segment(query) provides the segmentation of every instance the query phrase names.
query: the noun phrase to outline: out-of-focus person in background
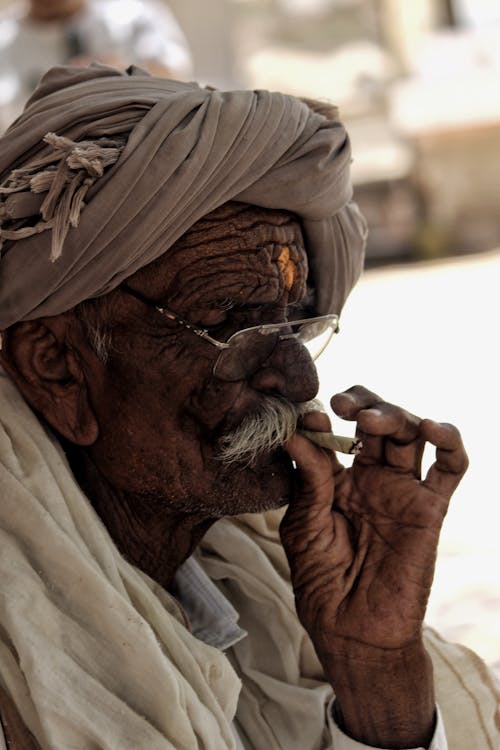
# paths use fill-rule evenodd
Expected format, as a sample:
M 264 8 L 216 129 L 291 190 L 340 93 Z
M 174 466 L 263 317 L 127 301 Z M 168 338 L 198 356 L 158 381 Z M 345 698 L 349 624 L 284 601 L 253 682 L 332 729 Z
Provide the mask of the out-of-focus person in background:
M 192 75 L 191 54 L 183 32 L 175 17 L 166 4 L 145 0 L 29 0 L 9 4 L 0 16 L 0 127 L 2 131 L 17 115 L 47 69 L 55 65 L 70 63 L 85 65 L 94 61 L 121 67 L 136 63 L 154 75 L 184 79 Z

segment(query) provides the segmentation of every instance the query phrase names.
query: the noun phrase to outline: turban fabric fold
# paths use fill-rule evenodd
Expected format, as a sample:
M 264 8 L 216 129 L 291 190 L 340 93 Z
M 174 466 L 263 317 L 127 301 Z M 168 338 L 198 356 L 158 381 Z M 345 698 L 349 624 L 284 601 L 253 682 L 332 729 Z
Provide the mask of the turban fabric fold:
M 294 212 L 301 218 L 315 291 L 315 308 L 318 313 L 339 311 L 361 271 L 366 233 L 365 222 L 351 198 L 349 138 L 339 120 L 327 118 L 296 97 L 264 91 L 221 91 L 202 88 L 195 84 L 156 78 L 135 67 L 124 72 L 94 64 L 88 68 L 57 67 L 47 73 L 22 114 L 0 140 L 0 330 L 16 322 L 64 312 L 80 302 L 107 293 L 140 268 L 162 255 L 201 217 L 230 200 Z

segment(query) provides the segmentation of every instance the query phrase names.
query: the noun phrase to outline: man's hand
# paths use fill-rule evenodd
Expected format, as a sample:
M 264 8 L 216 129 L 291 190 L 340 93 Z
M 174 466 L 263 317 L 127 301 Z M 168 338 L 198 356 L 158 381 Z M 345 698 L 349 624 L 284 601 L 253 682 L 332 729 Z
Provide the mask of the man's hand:
M 345 419 L 357 421 L 357 434 L 363 439 L 363 451 L 346 470 L 331 452 L 318 448 L 305 438 L 296 434 L 286 448 L 297 466 L 296 492 L 281 526 L 282 541 L 289 560 L 299 618 L 309 634 L 337 696 L 342 721 L 349 734 L 369 744 L 390 747 L 414 746 L 428 742 L 432 733 L 434 708 L 431 666 L 422 644 L 422 624 L 432 581 L 439 533 L 451 496 L 466 469 L 467 459 L 458 431 L 450 425 L 420 419 L 384 401 L 359 385 L 332 398 L 332 410 Z M 436 460 L 423 480 L 419 474 L 425 442 L 436 445 Z M 315 413 L 304 417 L 304 429 L 330 430 L 329 419 L 323 414 Z

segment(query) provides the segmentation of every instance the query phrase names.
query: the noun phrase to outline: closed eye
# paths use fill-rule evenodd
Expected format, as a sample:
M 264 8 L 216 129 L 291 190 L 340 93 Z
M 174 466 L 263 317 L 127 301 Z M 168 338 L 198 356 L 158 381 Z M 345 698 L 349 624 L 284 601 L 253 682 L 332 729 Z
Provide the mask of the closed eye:
M 302 310 L 300 305 L 296 303 L 291 304 L 281 308 L 275 304 L 251 303 L 238 304 L 234 303 L 230 308 L 222 309 L 219 305 L 206 309 L 199 315 L 190 318 L 192 322 L 213 334 L 224 331 L 234 332 L 239 329 L 267 323 L 277 323 L 295 319 Z

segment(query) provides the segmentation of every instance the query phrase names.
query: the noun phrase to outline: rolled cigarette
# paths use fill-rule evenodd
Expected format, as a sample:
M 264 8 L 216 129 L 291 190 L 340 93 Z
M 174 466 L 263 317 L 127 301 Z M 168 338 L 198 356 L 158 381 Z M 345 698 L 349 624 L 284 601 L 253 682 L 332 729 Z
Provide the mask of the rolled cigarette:
M 335 435 L 330 432 L 325 432 L 302 430 L 298 429 L 297 433 L 305 437 L 320 447 L 350 455 L 358 455 L 361 451 L 363 444 L 360 438 Z

